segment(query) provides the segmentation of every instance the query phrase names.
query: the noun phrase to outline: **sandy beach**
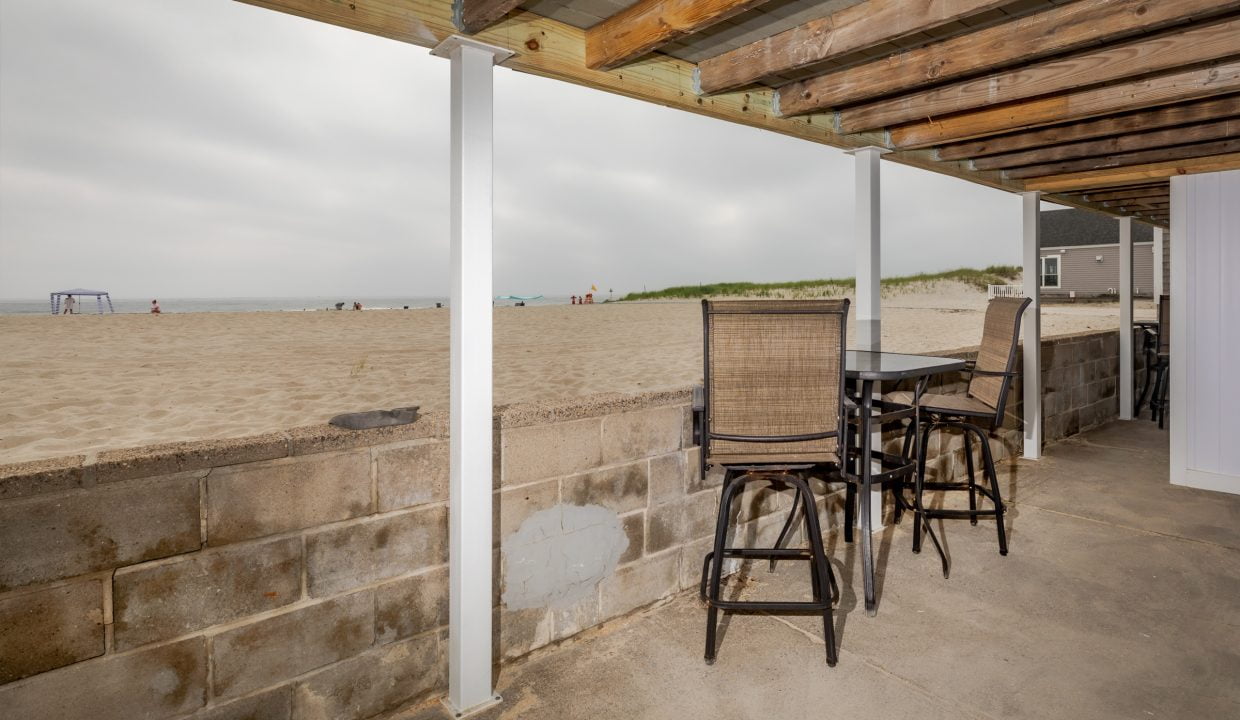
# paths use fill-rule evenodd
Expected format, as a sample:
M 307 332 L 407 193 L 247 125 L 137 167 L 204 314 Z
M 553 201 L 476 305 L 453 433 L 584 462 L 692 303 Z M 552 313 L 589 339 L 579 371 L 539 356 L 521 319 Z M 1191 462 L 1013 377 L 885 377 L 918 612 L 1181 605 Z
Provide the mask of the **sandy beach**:
M 0 316 L 0 464 L 178 440 L 236 437 L 323 422 L 337 413 L 415 404 L 429 410 L 446 409 L 448 402 L 448 310 L 220 313 L 147 315 Z M 695 301 L 495 309 L 495 401 L 505 403 L 607 392 L 632 392 L 683 387 L 701 380 L 700 305 Z M 977 344 L 986 294 L 957 283 L 941 283 L 884 299 L 884 349 L 925 353 Z M 1044 307 L 1043 332 L 1046 336 L 1118 326 L 1118 306 L 1091 304 Z M 1138 302 L 1137 317 L 1153 317 L 1152 303 Z

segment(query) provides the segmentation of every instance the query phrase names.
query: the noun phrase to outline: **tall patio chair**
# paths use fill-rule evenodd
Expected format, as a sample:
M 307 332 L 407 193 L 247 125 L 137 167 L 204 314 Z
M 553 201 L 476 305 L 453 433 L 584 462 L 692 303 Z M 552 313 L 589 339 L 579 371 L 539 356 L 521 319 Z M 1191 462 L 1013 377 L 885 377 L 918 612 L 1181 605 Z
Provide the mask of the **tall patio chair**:
M 1170 295 L 1161 295 L 1159 299 L 1158 312 L 1159 328 L 1158 326 L 1157 356 L 1152 369 L 1155 377 L 1153 394 L 1150 401 L 1151 413 L 1151 420 L 1157 421 L 1160 429 L 1164 428 L 1166 411 L 1168 406 L 1169 366 L 1170 344 Z
M 980 516 L 995 516 L 1000 555 L 1007 555 L 1008 551 L 1003 516 L 1005 510 L 988 438 L 994 435 L 1003 424 L 1008 393 L 1016 373 L 1014 369 L 1022 316 L 1031 298 L 996 298 L 989 301 L 984 321 L 983 336 L 977 359 L 968 365 L 969 377 L 967 395 L 920 394 L 921 443 L 914 489 L 914 517 L 913 550 L 920 553 L 922 527 L 932 540 L 941 558 L 944 578 L 950 574 L 949 562 L 930 524 L 933 518 L 968 518 L 974 526 Z M 967 482 L 925 481 L 928 440 L 935 430 L 955 430 L 962 433 L 967 472 Z M 968 510 L 926 507 L 924 497 L 925 490 L 942 491 L 963 491 L 968 493 Z M 986 486 L 977 484 L 973 456 L 973 438 L 980 444 Z M 899 391 L 886 395 L 890 401 L 910 405 L 914 403 L 914 392 Z M 910 422 L 905 439 L 905 453 L 907 457 L 916 425 Z M 991 501 L 992 509 L 979 509 L 978 494 Z
M 724 473 L 713 550 L 704 557 L 700 593 L 707 606 L 706 663 L 713 664 L 715 655 L 718 611 L 811 612 L 823 616 L 827 664 L 834 667 L 837 657 L 831 608 L 838 591 L 823 545 L 816 504 L 806 476 L 837 477 L 847 453 L 843 393 L 848 300 L 805 300 L 801 301 L 703 301 L 704 349 L 704 387 L 700 434 L 704 471 L 708 466 L 723 467 Z M 748 483 L 762 481 L 777 489 L 792 488 L 799 499 L 808 537 L 809 548 L 745 548 L 726 545 L 733 501 Z M 804 559 L 810 563 L 812 601 L 784 602 L 726 600 L 721 595 L 724 558 Z

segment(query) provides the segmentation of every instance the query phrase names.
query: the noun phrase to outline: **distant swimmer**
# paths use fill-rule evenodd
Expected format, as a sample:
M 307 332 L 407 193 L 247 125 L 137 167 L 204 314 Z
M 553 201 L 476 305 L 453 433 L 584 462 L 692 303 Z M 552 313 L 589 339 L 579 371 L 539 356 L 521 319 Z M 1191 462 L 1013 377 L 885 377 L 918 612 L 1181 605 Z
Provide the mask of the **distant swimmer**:
M 161 314 L 161 310 L 157 300 L 152 300 L 150 312 L 152 314 Z

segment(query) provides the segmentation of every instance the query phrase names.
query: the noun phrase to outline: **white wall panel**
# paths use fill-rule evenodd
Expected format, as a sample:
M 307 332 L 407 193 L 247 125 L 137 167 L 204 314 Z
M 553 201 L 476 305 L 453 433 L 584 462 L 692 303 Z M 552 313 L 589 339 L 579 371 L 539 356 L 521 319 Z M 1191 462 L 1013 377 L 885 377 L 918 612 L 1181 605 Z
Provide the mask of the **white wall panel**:
M 1171 405 L 1169 417 L 1171 428 L 1171 480 L 1176 483 L 1240 494 L 1240 382 L 1236 382 L 1240 365 L 1240 170 L 1177 177 L 1172 179 L 1172 234 L 1177 240 L 1172 246 L 1171 281 L 1172 308 Z

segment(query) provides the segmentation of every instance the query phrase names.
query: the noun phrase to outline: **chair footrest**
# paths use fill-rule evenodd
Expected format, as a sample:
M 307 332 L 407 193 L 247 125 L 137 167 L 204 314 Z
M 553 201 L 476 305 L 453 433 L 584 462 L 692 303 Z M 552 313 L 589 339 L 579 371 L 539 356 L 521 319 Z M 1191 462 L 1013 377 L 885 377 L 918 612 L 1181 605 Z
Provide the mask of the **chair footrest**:
M 994 516 L 999 514 L 999 511 L 995 509 L 962 510 L 950 509 L 928 509 L 923 511 L 926 517 L 931 518 L 940 518 L 951 519 L 970 518 L 974 516 Z
M 947 491 L 967 491 L 971 488 L 967 483 L 923 482 L 923 491 L 932 491 L 936 490 Z M 994 503 L 995 497 L 993 492 L 989 487 L 982 485 L 975 485 L 973 488 L 977 494 L 982 496 Z
M 744 558 L 757 558 L 762 559 L 777 558 L 781 559 L 790 558 L 812 559 L 812 554 L 809 549 L 797 548 L 723 548 L 723 557 Z M 708 559 L 713 558 L 714 550 L 706 554 Z
M 704 600 L 710 606 L 723 610 L 741 610 L 768 611 L 782 613 L 803 611 L 808 612 L 821 612 L 831 607 L 831 601 L 803 601 L 799 602 L 761 601 L 744 601 L 712 600 L 708 598 Z

